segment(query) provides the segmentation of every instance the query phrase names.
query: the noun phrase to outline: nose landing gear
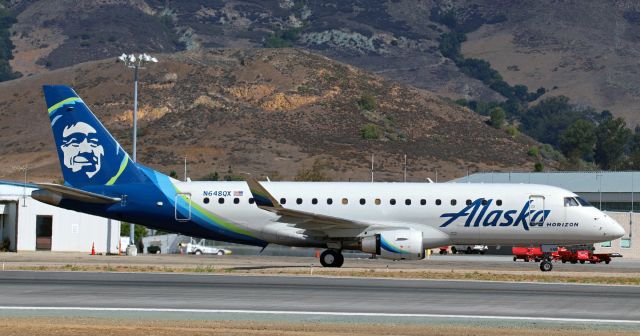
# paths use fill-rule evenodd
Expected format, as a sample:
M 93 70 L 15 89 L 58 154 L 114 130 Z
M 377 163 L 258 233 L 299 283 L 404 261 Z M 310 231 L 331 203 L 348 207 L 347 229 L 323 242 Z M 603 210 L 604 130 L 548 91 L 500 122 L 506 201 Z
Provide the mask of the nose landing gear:
M 546 255 L 540 263 L 540 270 L 543 272 L 548 272 L 552 270 L 553 269 L 553 265 L 551 261 L 551 258 L 547 256 Z
M 344 262 L 344 258 L 341 252 L 341 251 L 330 249 L 328 249 L 323 252 L 320 256 L 320 262 L 323 267 L 340 267 L 342 266 Z

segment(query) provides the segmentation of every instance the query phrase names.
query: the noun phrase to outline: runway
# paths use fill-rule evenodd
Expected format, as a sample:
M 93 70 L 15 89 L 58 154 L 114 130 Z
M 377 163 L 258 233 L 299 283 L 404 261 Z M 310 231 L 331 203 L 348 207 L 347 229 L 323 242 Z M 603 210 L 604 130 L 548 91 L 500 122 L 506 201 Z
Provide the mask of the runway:
M 11 314 L 42 314 L 47 311 L 66 316 L 74 316 L 88 312 L 143 314 L 199 314 L 205 318 L 218 319 L 225 316 L 252 315 L 274 315 L 270 318 L 289 319 L 298 315 L 313 316 L 318 319 L 329 317 L 369 318 L 379 321 L 389 318 L 515 320 L 588 323 L 620 323 L 640 327 L 640 286 L 611 286 L 463 281 L 370 279 L 267 276 L 245 276 L 182 274 L 56 272 L 0 271 L 0 316 Z

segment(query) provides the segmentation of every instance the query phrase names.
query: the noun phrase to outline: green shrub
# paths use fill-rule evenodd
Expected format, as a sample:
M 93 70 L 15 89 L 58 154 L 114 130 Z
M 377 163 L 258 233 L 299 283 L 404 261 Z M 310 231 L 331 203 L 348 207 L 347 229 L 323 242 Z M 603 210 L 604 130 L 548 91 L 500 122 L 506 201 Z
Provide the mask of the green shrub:
M 534 171 L 537 172 L 542 172 L 544 170 L 544 166 L 543 163 L 539 162 L 536 162 L 534 166 Z
M 358 100 L 358 106 L 362 109 L 367 111 L 371 111 L 375 110 L 377 105 L 375 97 L 369 94 L 363 94 Z
M 490 115 L 490 125 L 495 128 L 498 129 L 502 128 L 503 125 L 505 121 L 506 115 L 505 111 L 501 108 L 499 107 L 495 107 L 491 110 Z
M 527 155 L 533 157 L 538 157 L 539 155 L 539 150 L 537 146 L 533 146 L 528 149 Z
M 361 135 L 363 139 L 371 140 L 375 140 L 380 139 L 383 135 L 384 133 L 381 127 L 375 124 L 367 123 L 361 129 Z

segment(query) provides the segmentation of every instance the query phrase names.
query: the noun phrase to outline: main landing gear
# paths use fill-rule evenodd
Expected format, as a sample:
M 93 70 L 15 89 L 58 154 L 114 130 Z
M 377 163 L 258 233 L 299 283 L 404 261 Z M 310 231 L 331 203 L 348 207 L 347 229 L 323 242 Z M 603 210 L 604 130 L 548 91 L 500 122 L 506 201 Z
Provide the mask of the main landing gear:
M 323 252 L 320 256 L 320 263 L 321 263 L 323 267 L 340 267 L 342 266 L 344 262 L 344 258 L 341 252 L 341 251 L 330 249 L 328 249 Z

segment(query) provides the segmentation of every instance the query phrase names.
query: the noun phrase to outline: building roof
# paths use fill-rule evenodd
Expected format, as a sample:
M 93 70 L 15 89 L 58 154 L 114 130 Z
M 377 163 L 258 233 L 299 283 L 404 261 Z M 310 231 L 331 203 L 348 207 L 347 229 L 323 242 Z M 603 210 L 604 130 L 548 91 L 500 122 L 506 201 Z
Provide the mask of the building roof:
M 38 188 L 35 184 L 27 183 L 25 184 L 24 182 L 16 181 L 4 180 L 0 179 L 0 186 L 8 186 L 25 187 L 25 186 L 28 188 Z
M 611 172 L 609 171 L 595 171 L 593 172 L 552 172 L 500 173 L 476 173 L 466 177 L 455 179 L 449 182 L 458 183 L 526 183 L 552 185 L 579 193 L 600 192 L 621 193 L 640 192 L 640 171 Z

